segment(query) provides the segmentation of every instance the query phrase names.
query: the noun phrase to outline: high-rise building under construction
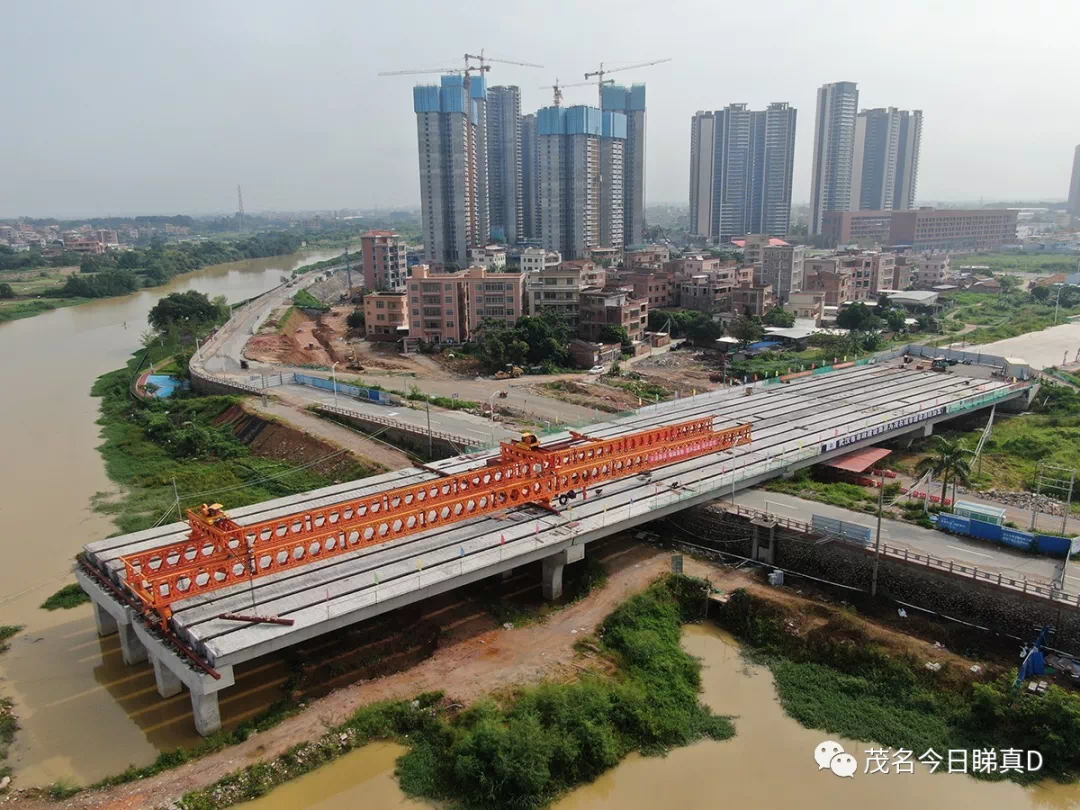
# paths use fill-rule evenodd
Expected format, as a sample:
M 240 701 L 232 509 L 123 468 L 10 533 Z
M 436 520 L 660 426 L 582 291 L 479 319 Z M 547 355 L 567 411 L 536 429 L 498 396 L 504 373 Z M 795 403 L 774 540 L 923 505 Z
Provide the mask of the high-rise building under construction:
M 618 85 L 604 86 L 601 93 L 603 110 L 624 114 L 626 122 L 623 179 L 623 210 L 624 214 L 623 245 L 639 244 L 645 241 L 645 158 L 646 136 L 646 89 L 644 84 L 636 84 L 629 87 Z

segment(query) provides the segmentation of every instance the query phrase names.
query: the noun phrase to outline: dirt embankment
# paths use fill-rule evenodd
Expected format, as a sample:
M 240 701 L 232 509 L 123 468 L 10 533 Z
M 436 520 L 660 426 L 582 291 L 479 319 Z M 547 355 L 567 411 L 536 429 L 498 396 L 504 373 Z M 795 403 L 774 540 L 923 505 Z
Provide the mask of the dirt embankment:
M 257 414 L 249 412 L 243 405 L 235 405 L 216 419 L 216 424 L 229 427 L 240 440 L 249 446 L 254 454 L 284 462 L 298 468 L 310 465 L 312 470 L 336 481 L 351 480 L 360 472 L 371 474 L 385 469 L 382 465 L 365 458 L 359 458 L 350 452 L 341 452 L 341 448 L 288 425 L 267 419 Z
M 351 309 L 339 307 L 318 316 L 313 316 L 301 310 L 291 307 L 283 311 L 274 313 L 266 322 L 260 332 L 249 339 L 244 351 L 244 356 L 252 360 L 269 363 L 298 366 L 329 366 L 336 362 L 344 362 L 346 358 L 345 346 L 340 339 L 347 330 L 345 321 Z

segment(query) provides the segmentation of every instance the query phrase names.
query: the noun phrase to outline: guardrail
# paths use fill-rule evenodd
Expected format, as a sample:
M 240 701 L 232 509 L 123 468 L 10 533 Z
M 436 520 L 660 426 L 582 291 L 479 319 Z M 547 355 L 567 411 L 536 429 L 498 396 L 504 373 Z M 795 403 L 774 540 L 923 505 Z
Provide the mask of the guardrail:
M 998 572 L 980 571 L 977 566 L 968 566 L 950 559 L 941 558 L 882 543 L 881 548 L 882 556 L 910 564 L 917 565 L 961 578 L 983 583 L 1062 604 L 1066 604 L 1080 608 L 1080 593 L 1071 593 L 1046 584 L 1011 577 Z M 769 513 L 739 505 L 729 505 L 725 511 L 744 517 L 773 520 L 779 525 L 806 534 L 821 534 L 814 531 L 810 524 L 773 515 Z M 853 548 L 874 554 L 874 547 L 836 537 L 838 541 L 847 543 Z
M 437 430 L 428 430 L 417 426 L 380 416 L 357 412 L 334 406 L 320 404 L 314 407 L 317 412 L 336 415 L 374 423 L 423 437 L 430 436 L 437 439 L 448 441 L 465 448 L 480 448 L 485 446 L 476 444 L 474 440 Z

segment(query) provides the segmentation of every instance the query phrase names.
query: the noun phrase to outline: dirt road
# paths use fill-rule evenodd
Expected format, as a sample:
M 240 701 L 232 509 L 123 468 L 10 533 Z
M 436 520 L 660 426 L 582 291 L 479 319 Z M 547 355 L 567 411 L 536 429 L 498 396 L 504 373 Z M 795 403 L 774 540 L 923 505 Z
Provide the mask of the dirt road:
M 577 670 L 571 666 L 577 655 L 572 644 L 591 631 L 621 602 L 643 588 L 669 568 L 670 553 L 631 541 L 611 543 L 599 554 L 610 575 L 605 588 L 554 614 L 545 623 L 509 630 L 495 628 L 437 650 L 433 656 L 412 668 L 375 681 L 351 685 L 312 703 L 304 712 L 243 743 L 137 783 L 82 793 L 63 803 L 63 808 L 129 810 L 169 806 L 188 791 L 209 786 L 232 772 L 279 755 L 295 744 L 322 736 L 328 727 L 341 722 L 360 706 L 381 700 L 408 698 L 425 691 L 439 690 L 465 704 L 509 685 L 533 683 L 543 679 L 573 677 Z M 710 577 L 717 586 L 729 590 L 749 582 L 743 574 L 688 558 L 684 562 L 687 574 Z M 59 805 L 48 800 L 19 797 L 11 803 L 18 807 L 54 810 Z

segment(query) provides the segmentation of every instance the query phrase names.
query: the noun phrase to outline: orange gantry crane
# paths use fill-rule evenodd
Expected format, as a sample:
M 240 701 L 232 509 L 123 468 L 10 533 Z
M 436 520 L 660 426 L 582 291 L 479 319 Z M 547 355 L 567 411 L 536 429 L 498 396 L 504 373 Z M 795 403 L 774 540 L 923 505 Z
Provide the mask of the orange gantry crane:
M 531 503 L 550 507 L 552 500 L 611 480 L 627 477 L 677 462 L 726 450 L 752 441 L 750 424 L 716 431 L 711 416 L 600 440 L 572 432 L 570 439 L 544 447 L 528 432 L 518 441 L 501 443 L 500 455 L 479 468 L 246 525 L 235 522 L 216 504 L 188 512 L 191 531 L 187 540 L 123 557 L 127 587 L 141 602 L 146 613 L 156 612 L 166 630 L 175 602 L 374 545 L 512 507 Z

